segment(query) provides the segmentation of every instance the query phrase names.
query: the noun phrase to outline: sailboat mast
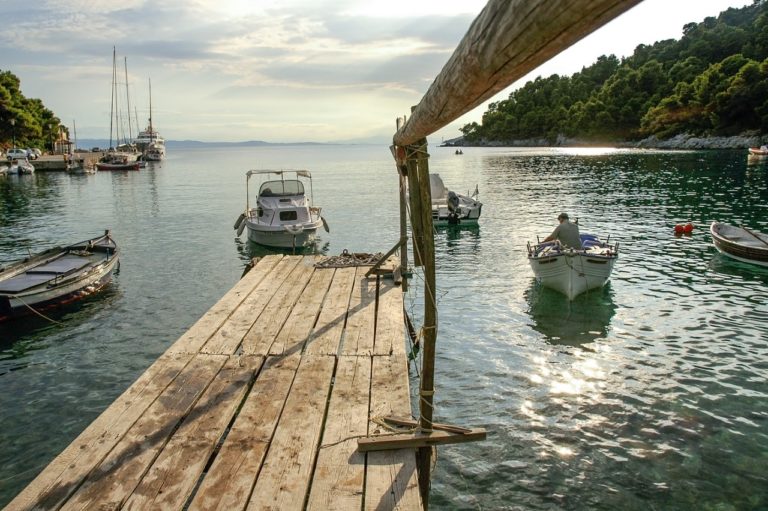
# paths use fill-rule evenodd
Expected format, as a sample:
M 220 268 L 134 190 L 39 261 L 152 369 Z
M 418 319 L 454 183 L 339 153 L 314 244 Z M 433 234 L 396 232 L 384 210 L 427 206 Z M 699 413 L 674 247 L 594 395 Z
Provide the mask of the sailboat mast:
M 130 112 L 130 100 L 128 79 L 127 66 L 127 57 L 124 57 L 124 65 L 125 73 L 126 89 L 127 111 L 128 123 L 128 127 L 129 137 L 128 141 L 129 143 L 133 140 L 132 134 L 132 130 Z
M 154 132 L 152 122 L 152 99 L 151 82 L 151 78 L 148 78 L 149 84 L 149 97 L 150 101 L 149 102 L 149 124 L 150 138 L 154 138 Z
M 109 148 L 112 148 L 113 118 L 114 120 L 114 107 L 115 99 L 114 95 L 115 89 L 115 82 L 116 76 L 115 72 L 116 66 L 116 51 L 113 45 L 113 65 L 112 82 L 111 93 L 110 116 L 110 135 Z

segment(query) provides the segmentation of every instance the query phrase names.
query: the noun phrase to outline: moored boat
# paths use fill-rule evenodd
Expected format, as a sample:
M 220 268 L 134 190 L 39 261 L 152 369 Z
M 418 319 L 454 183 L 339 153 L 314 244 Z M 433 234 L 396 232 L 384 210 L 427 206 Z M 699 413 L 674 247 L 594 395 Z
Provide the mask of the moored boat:
M 30 163 L 27 159 L 13 159 L 7 173 L 14 174 L 33 174 L 35 170 L 34 165 Z
M 0 269 L 0 321 L 57 307 L 85 297 L 102 289 L 111 279 L 112 274 L 119 264 L 119 250 L 109 231 L 105 231 L 104 235 L 64 247 L 53 248 L 27 258 Z
M 478 194 L 477 186 L 472 196 L 463 195 L 447 189 L 444 184 L 439 174 L 433 173 L 430 176 L 430 188 L 431 192 L 433 225 L 438 226 L 448 225 L 473 224 L 477 224 L 479 218 L 482 210 L 482 204 L 476 198 Z
M 768 146 L 764 145 L 763 145 L 759 147 L 752 147 L 748 148 L 749 153 L 750 155 L 763 156 L 768 156 Z
M 577 296 L 589 290 L 603 287 L 610 277 L 611 273 L 619 254 L 619 245 L 601 241 L 595 236 L 588 234 L 581 234 L 582 248 L 578 250 L 564 247 L 557 241 L 544 242 L 532 245 L 528 243 L 528 260 L 536 278 L 543 286 L 551 288 L 564 294 L 571 300 Z
M 95 165 L 96 169 L 100 171 L 126 171 L 139 170 L 141 166 L 139 161 L 136 160 L 136 155 L 128 153 L 114 152 L 107 152 Z
M 713 239 L 713 243 L 717 250 L 727 256 L 740 261 L 768 267 L 768 235 L 742 226 L 736 226 L 714 221 L 710 227 L 710 232 Z
M 306 170 L 249 170 L 246 175 L 246 208 L 234 224 L 238 237 L 246 228 L 248 239 L 252 242 L 274 248 L 300 248 L 309 246 L 315 241 L 317 230 L 322 227 L 328 231 L 328 226 L 321 214 L 321 209 L 313 205 L 312 180 L 311 173 Z M 257 175 L 262 179 L 256 200 L 256 207 L 250 207 L 250 178 Z M 308 197 L 305 190 L 304 182 L 309 183 L 310 191 Z

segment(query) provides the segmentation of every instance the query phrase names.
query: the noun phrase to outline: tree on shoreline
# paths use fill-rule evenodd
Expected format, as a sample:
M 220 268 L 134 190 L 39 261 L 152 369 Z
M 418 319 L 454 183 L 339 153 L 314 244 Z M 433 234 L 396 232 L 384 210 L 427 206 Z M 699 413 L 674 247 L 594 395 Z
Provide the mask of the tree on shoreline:
M 754 4 L 739 9 L 731 8 L 700 23 L 688 23 L 680 40 L 663 40 L 650 45 L 639 45 L 632 55 L 620 61 L 613 55 L 601 56 L 596 63 L 569 77 L 555 75 L 545 78 L 539 77 L 510 93 L 508 99 L 490 104 L 480 123 L 469 123 L 460 129 L 468 142 L 545 139 L 552 143 L 561 135 L 589 140 L 612 141 L 635 140 L 652 135 L 665 139 L 680 133 L 729 136 L 749 131 L 768 133 L 768 0 L 754 0 Z
M 15 139 L 17 147 L 46 147 L 51 139 L 57 139 L 60 125 L 60 120 L 52 111 L 45 107 L 40 99 L 26 98 L 22 93 L 20 87 L 20 79 L 10 71 L 0 71 L 0 146 L 10 147 Z

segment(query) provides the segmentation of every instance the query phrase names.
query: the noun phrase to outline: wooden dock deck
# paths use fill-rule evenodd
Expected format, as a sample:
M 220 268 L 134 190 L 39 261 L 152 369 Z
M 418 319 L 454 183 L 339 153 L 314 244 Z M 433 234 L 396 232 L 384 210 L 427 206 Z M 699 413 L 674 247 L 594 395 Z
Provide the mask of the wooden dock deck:
M 423 509 L 418 484 L 415 449 L 358 453 L 357 438 L 386 432 L 375 419 L 383 415 L 411 415 L 401 289 L 390 280 L 363 277 L 369 267 L 315 268 L 316 256 L 271 256 L 265 257 L 179 339 L 8 505 L 7 509 L 83 509 L 298 510 Z

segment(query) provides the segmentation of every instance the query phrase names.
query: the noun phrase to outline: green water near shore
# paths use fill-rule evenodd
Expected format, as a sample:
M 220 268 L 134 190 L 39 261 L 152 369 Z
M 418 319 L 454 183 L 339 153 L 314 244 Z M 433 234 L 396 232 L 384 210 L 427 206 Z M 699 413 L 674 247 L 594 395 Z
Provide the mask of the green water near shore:
M 487 441 L 440 448 L 433 480 L 433 509 L 759 509 L 768 507 L 768 377 L 768 270 L 728 260 L 714 250 L 706 230 L 712 219 L 744 225 L 768 233 L 768 168 L 763 161 L 749 166 L 744 152 L 663 152 L 615 150 L 464 148 L 464 156 L 455 156 L 452 148 L 431 148 L 431 167 L 451 189 L 464 193 L 478 185 L 484 213 L 477 227 L 439 229 L 436 234 L 439 328 L 436 368 L 436 417 L 442 422 L 487 428 Z M 167 161 L 139 172 L 72 176 L 57 172 L 0 178 L 0 265 L 53 245 L 84 239 L 110 228 L 123 250 L 121 270 L 108 290 L 56 316 L 61 325 L 33 319 L 0 326 L 0 506 L 6 503 L 237 281 L 247 260 L 261 250 L 235 239 L 232 225 L 245 203 L 245 171 L 254 168 L 308 168 L 314 172 L 314 195 L 331 227 L 318 246 L 324 253 L 387 251 L 399 238 L 397 178 L 388 148 L 375 146 L 301 146 L 195 150 L 170 154 Z M 536 284 L 525 257 L 525 243 L 550 232 L 561 209 L 580 219 L 582 229 L 620 242 L 622 253 L 608 286 L 571 301 Z M 405 304 L 418 323 L 422 312 L 419 271 Z M 697 226 L 691 236 L 674 237 L 672 225 L 688 220 Z

